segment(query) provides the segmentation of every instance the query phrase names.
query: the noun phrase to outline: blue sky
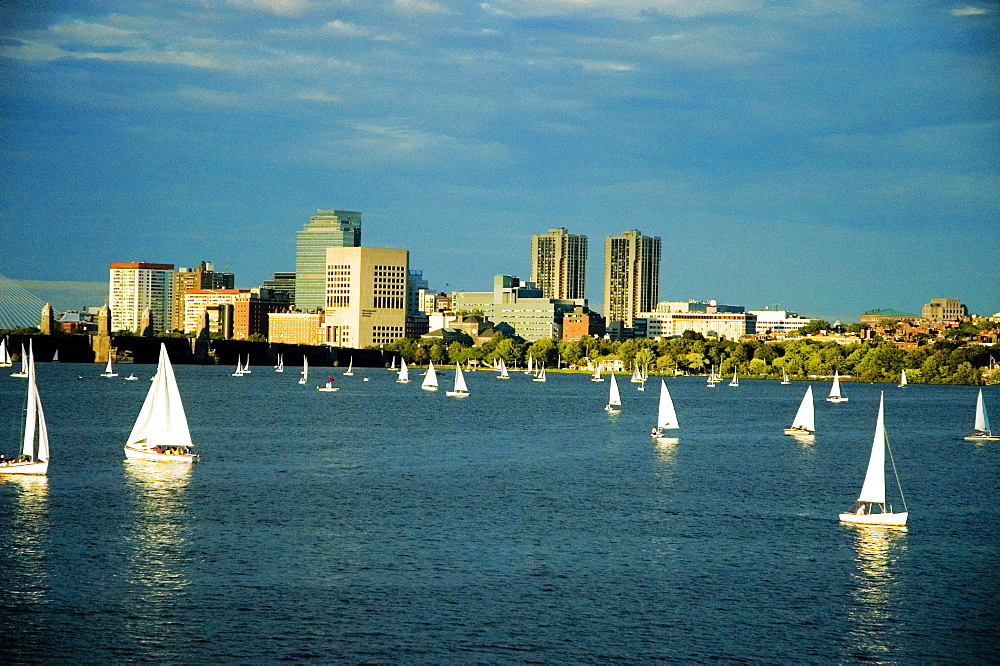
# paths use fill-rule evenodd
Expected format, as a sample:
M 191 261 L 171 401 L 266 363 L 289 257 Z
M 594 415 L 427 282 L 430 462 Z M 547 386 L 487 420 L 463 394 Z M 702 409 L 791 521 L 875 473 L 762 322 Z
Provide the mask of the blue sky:
M 530 277 L 530 236 L 558 226 L 591 237 L 587 295 L 600 302 L 604 237 L 630 228 L 663 238 L 662 300 L 711 299 L 757 308 L 776 303 L 808 315 L 850 318 L 873 306 L 915 311 L 931 297 L 958 297 L 977 313 L 1000 312 L 1000 191 L 998 153 L 1000 4 L 993 2 L 806 0 L 188 0 L 49 2 L 0 5 L 0 225 L 5 237 L 0 273 L 27 280 L 106 281 L 109 261 L 150 261 L 189 266 L 206 259 L 236 272 L 239 287 L 257 286 L 275 270 L 294 270 L 294 234 L 320 207 L 362 211 L 364 245 L 408 248 L 415 267 L 438 289 L 486 290 L 496 272 Z

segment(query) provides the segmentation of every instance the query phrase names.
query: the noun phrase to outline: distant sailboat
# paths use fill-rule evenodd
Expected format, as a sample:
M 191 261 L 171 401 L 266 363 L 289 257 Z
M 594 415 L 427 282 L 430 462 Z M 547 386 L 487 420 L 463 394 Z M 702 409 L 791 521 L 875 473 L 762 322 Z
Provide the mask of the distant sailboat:
M 524 373 L 526 375 L 533 375 L 535 374 L 533 358 L 529 353 L 526 369 Z
M 161 343 L 157 372 L 124 448 L 126 458 L 168 462 L 191 463 L 199 458 L 193 451 L 193 446 L 184 408 L 165 345 Z
M 1000 441 L 1000 435 L 993 435 L 991 429 L 989 419 L 984 400 L 981 388 L 978 395 L 975 418 L 974 434 L 963 439 L 970 441 Z
M 349 366 L 347 370 L 342 374 L 345 376 L 353 376 L 353 356 L 351 356 L 349 360 Z
M 409 383 L 409 371 L 405 359 L 401 359 L 401 366 L 400 370 L 398 374 L 397 383 Z
M 236 368 L 235 371 L 230 376 L 243 376 L 244 373 L 240 354 L 237 358 Z
M 7 342 L 6 338 L 0 341 L 0 367 L 12 367 L 12 362 L 9 350 L 7 346 Z
M 455 369 L 454 389 L 450 391 L 446 391 L 446 395 L 452 397 L 468 397 L 469 393 L 463 373 L 460 364 L 456 362 Z
M 714 365 L 713 365 L 707 378 L 706 387 L 715 387 L 720 379 L 716 374 Z
M 783 377 L 781 383 L 783 385 L 787 385 L 791 383 L 787 373 L 787 371 L 783 370 Z
M 669 392 L 663 380 L 661 378 L 661 390 L 659 401 L 656 425 L 651 432 L 651 436 L 658 441 L 664 439 L 663 430 L 680 428 L 674 406 Z
M 834 379 L 831 388 L 830 393 L 826 399 L 829 402 L 836 403 L 847 402 L 849 398 L 841 394 L 839 375 L 839 371 L 835 371 Z
M 242 371 L 243 374 L 251 374 L 250 363 L 250 354 L 248 353 L 245 363 L 243 364 Z
M 542 365 L 533 379 L 533 381 L 538 382 L 546 382 L 546 366 Z
M 507 368 L 503 359 L 501 358 L 499 361 L 499 372 L 498 379 L 510 379 L 510 376 L 508 372 Z
M 601 376 L 600 367 L 600 363 L 597 363 L 595 366 L 593 378 L 592 376 L 591 381 L 596 382 L 602 382 L 605 380 Z
M 26 378 L 29 376 L 28 367 L 28 355 L 23 344 L 22 343 L 21 358 L 21 370 L 10 375 L 11 377 Z
M 49 457 L 49 446 L 46 422 L 37 388 L 33 351 L 32 347 L 27 362 L 28 373 L 27 408 L 20 457 L 15 460 L 0 461 L 0 475 L 11 474 L 29 474 L 46 475 Z
M 730 383 L 729 384 L 730 387 L 738 387 L 739 385 L 739 379 L 736 370 L 734 370 L 734 374 L 732 379 Z
M 389 370 L 394 372 L 397 370 L 396 365 L 396 358 L 394 355 L 391 360 L 391 365 L 389 369 Z
M 59 351 L 60 350 L 56 349 L 53 355 L 52 362 L 59 362 Z
M 284 354 L 278 353 L 277 364 L 275 367 L 275 372 L 279 373 L 283 373 L 284 370 L 283 355 Z
M 866 475 L 862 489 L 853 513 L 843 513 L 839 515 L 840 521 L 846 523 L 902 527 L 906 524 L 908 513 L 895 467 L 884 424 L 884 391 L 881 396 L 875 434 Z M 903 512 L 893 514 L 891 505 L 886 510 L 885 471 L 885 453 L 888 449 L 890 458 L 904 508 Z
M 632 375 L 630 379 L 630 383 L 641 383 L 643 380 L 642 376 L 642 372 L 638 364 L 634 364 L 634 369 Z
M 812 388 L 810 384 L 807 390 L 792 423 L 791 427 L 784 430 L 784 434 L 789 435 L 807 436 L 815 434 L 815 417 Z
M 303 365 L 301 373 L 301 379 L 297 382 L 301 385 L 306 384 L 308 377 L 308 358 L 305 356 L 303 356 Z
M 611 379 L 608 404 L 605 406 L 605 410 L 610 413 L 616 413 L 621 411 L 621 401 L 619 389 L 616 379 L 616 375 L 612 371 L 611 375 Z
M 328 376 L 327 380 L 324 386 L 317 387 L 317 390 L 321 392 L 335 392 L 340 390 L 333 385 L 334 380 L 333 377 Z
M 439 387 L 438 382 L 437 374 L 432 361 L 429 361 L 428 369 L 421 384 L 421 389 L 428 391 L 437 391 Z
M 125 381 L 137 381 L 138 377 L 133 373 L 129 373 L 131 374 L 125 378 L 124 377 Z
M 111 355 L 109 354 L 107 365 L 104 373 L 101 373 L 101 377 L 111 378 L 119 376 L 114 372 L 113 368 Z
M 901 372 L 901 377 L 900 382 L 898 385 L 899 388 L 906 388 L 907 384 L 908 384 L 907 380 L 906 371 L 904 368 Z M 918 379 L 919 381 L 919 374 Z

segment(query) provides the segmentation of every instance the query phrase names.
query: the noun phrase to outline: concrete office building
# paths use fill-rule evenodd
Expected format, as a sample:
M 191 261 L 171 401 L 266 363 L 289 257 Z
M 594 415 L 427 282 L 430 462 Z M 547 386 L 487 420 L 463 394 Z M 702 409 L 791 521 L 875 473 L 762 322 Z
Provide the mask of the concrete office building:
M 324 314 L 318 313 L 289 312 L 268 313 L 268 342 L 273 343 L 279 343 L 313 345 L 320 345 L 325 344 Z
M 710 339 L 738 340 L 745 335 L 753 335 L 756 331 L 756 319 L 753 314 L 742 312 L 701 312 L 697 311 L 679 312 L 668 312 L 653 311 L 640 313 L 634 320 L 634 327 L 637 335 L 653 339 L 680 337 L 686 331 L 693 331 L 701 334 Z
M 626 328 L 631 328 L 638 313 L 652 311 L 657 304 L 659 291 L 659 272 L 661 253 L 661 242 L 659 237 L 642 236 L 640 230 L 624 231 L 618 236 L 607 237 L 605 241 L 605 263 L 604 300 L 605 318 L 609 328 L 614 321 L 621 321 Z
M 545 298 L 535 284 L 509 275 L 497 275 L 494 279 L 494 289 L 490 292 L 454 292 L 453 297 L 453 309 L 467 313 L 480 313 L 492 322 L 497 330 L 503 330 L 505 326 L 513 330 L 515 334 L 529 341 L 553 337 L 561 340 L 563 314 L 573 312 L 577 306 L 586 307 L 586 299 L 555 299 Z
M 173 264 L 167 264 L 140 262 L 118 262 L 110 264 L 109 305 L 111 312 L 111 331 L 124 330 L 140 333 L 141 318 L 144 310 L 149 309 L 153 331 L 158 332 L 168 331 L 173 324 Z
M 332 346 L 357 348 L 390 343 L 404 337 L 406 329 L 408 258 L 408 250 L 398 249 L 350 247 L 331 247 L 326 250 L 327 269 L 324 325 L 326 329 L 325 342 Z
M 222 334 L 228 337 L 232 331 L 233 323 L 231 319 L 237 300 L 242 296 L 249 298 L 250 292 L 246 290 L 230 289 L 189 289 L 185 292 L 184 301 L 184 325 L 183 329 L 185 333 L 200 333 L 204 323 L 206 312 L 208 315 L 209 333 Z
M 564 299 L 586 299 L 585 287 L 587 251 L 587 236 L 568 234 L 565 228 L 550 229 L 548 233 L 532 236 L 532 252 L 531 281 L 541 290 L 545 298 Z
M 233 289 L 235 285 L 234 273 L 214 271 L 214 263 L 202 261 L 198 267 L 179 267 L 173 275 L 173 302 L 172 329 L 179 331 L 184 330 L 185 309 L 184 296 L 187 289 Z
M 295 307 L 295 284 L 296 274 L 293 272 L 273 272 L 273 279 L 265 280 L 262 285 L 262 288 L 269 289 L 287 294 L 288 298 L 289 307 Z
M 361 243 L 361 212 L 330 210 L 318 210 L 316 215 L 310 218 L 301 231 L 297 232 L 296 243 L 295 306 L 302 311 L 311 311 L 323 308 L 326 296 L 326 249 L 333 247 L 359 247 Z
M 961 303 L 959 299 L 945 298 L 935 298 L 923 306 L 921 312 L 921 318 L 932 321 L 952 321 L 968 316 L 968 310 L 966 306 Z

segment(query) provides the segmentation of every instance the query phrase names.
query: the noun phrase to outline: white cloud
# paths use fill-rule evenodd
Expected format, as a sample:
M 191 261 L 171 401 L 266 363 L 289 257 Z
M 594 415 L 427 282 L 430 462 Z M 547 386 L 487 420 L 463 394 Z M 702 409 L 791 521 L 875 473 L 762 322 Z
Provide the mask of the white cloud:
M 632 71 L 636 68 L 633 65 L 624 63 L 581 60 L 574 61 L 586 70 L 595 71 L 611 71 L 615 72 Z
M 954 16 L 970 16 L 988 14 L 989 10 L 982 8 L 967 6 L 968 7 L 952 9 L 950 13 Z
M 221 107 L 226 106 L 231 106 L 239 101 L 240 96 L 236 93 L 214 90 L 192 86 L 184 86 L 177 91 L 178 95 L 188 101 L 196 103 L 205 106 Z
M 403 11 L 414 13 L 448 13 L 448 10 L 442 5 L 436 2 L 429 0 L 394 0 L 395 7 Z
M 311 0 L 227 0 L 227 4 L 237 7 L 271 13 L 281 17 L 292 18 L 300 16 L 313 9 Z
M 364 37 L 370 34 L 369 30 L 338 20 L 326 22 L 323 31 L 347 37 Z
M 480 7 L 485 11 L 496 15 L 517 16 L 541 16 L 585 12 L 623 19 L 636 19 L 647 13 L 655 13 L 684 18 L 723 13 L 745 13 L 757 10 L 765 5 L 759 0 L 494 0 L 494 3 L 481 3 Z
M 135 31 L 118 28 L 111 26 L 81 21 L 73 21 L 66 23 L 56 24 L 48 28 L 48 33 L 54 36 L 56 41 L 64 43 L 79 43 L 102 47 L 111 47 L 144 45 L 145 41 Z
M 302 91 L 296 97 L 301 100 L 328 103 L 339 103 L 343 101 L 343 98 L 339 96 L 320 91 Z

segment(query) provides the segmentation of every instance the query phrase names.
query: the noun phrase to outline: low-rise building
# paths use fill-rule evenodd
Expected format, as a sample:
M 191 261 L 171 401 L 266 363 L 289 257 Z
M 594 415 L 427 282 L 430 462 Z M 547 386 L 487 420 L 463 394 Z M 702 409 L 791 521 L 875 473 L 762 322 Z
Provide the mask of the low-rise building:
M 311 313 L 294 311 L 290 312 L 276 312 L 268 313 L 268 341 L 272 343 L 278 343 L 312 345 L 321 345 L 325 343 L 324 314 L 315 312 Z
M 746 335 L 753 335 L 756 331 L 756 318 L 753 314 L 742 312 L 657 312 L 640 313 L 636 320 L 635 330 L 640 331 L 645 330 L 645 337 L 656 339 L 679 337 L 687 330 L 702 334 L 707 338 L 737 340 Z
M 601 315 L 582 306 L 576 306 L 573 311 L 564 313 L 562 321 L 562 341 L 566 342 L 575 341 L 585 337 L 603 337 L 606 332 L 605 321 Z
M 772 334 L 776 336 L 781 336 L 804 327 L 812 321 L 811 319 L 799 317 L 797 313 L 790 312 L 783 310 L 752 310 L 748 312 L 756 317 L 756 334 Z
M 960 319 L 968 316 L 968 310 L 966 306 L 961 303 L 959 299 L 947 298 L 935 298 L 923 306 L 921 312 L 921 318 L 932 321 L 950 321 Z
M 884 320 L 891 321 L 899 321 L 916 320 L 920 316 L 908 313 L 892 309 L 871 309 L 862 314 L 859 318 L 861 323 L 870 325 L 874 325 Z
M 533 283 L 508 275 L 496 275 L 494 279 L 494 289 L 490 292 L 456 292 L 453 296 L 454 309 L 468 313 L 481 314 L 498 326 L 504 324 L 510 327 L 517 336 L 529 341 L 534 341 L 545 338 L 561 339 L 563 315 L 579 306 L 586 307 L 586 299 L 569 300 L 544 298 L 541 291 Z

